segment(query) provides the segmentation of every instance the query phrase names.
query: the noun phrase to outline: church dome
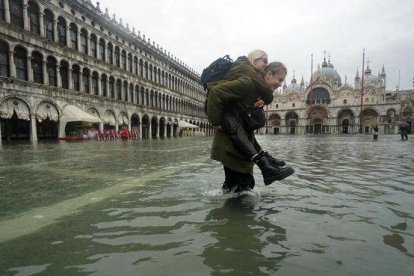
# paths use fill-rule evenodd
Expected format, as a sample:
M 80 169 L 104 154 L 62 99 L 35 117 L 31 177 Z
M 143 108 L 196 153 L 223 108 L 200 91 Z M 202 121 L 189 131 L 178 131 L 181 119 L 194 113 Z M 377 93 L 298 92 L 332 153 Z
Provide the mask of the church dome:
M 317 71 L 313 73 L 313 80 L 315 80 L 319 79 L 323 81 L 330 82 L 337 85 L 337 86 L 341 86 L 342 84 L 341 78 L 339 74 L 334 68 L 330 61 L 327 64 L 326 59 L 325 57 L 324 60 L 322 64 L 322 67 L 317 69 Z
M 371 70 L 368 65 L 366 71 L 365 69 L 364 80 L 364 84 L 367 85 L 377 86 L 379 84 L 379 80 L 376 76 L 371 74 Z
M 301 91 L 301 87 L 300 84 L 298 84 L 296 79 L 294 75 L 292 81 L 291 79 L 291 84 L 288 85 L 286 91 L 289 92 L 295 91 L 299 92 Z

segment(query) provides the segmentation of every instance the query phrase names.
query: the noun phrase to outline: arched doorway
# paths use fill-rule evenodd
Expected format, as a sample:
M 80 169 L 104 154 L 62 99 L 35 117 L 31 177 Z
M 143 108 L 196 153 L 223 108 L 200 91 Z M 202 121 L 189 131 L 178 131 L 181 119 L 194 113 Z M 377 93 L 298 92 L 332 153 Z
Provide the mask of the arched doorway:
M 149 126 L 150 124 L 148 115 L 144 115 L 142 119 L 142 138 L 144 139 L 148 139 L 149 137 Z
M 131 131 L 135 131 L 138 137 L 140 137 L 140 123 L 139 116 L 137 114 L 133 114 L 131 117 Z
M 379 119 L 378 114 L 375 110 L 371 109 L 367 109 L 363 110 L 360 116 L 361 116 L 361 127 L 362 133 L 369 134 L 371 131 L 372 126 L 379 123 Z
M 178 124 L 178 120 L 176 118 L 173 125 L 173 137 L 177 137 Z
M 0 103 L 0 113 L 1 135 L 1 139 L 8 142 L 13 141 L 26 141 L 30 140 L 30 115 L 29 108 L 25 102 L 17 98 L 10 98 Z
M 42 102 L 38 107 L 36 112 L 37 124 L 37 135 L 39 140 L 56 139 L 58 138 L 59 126 L 59 114 L 57 109 L 52 103 L 46 102 Z
M 172 126 L 173 124 L 171 118 L 168 118 L 167 127 L 167 136 L 168 138 L 172 137 Z
M 155 117 L 152 117 L 151 122 L 151 136 L 152 138 L 156 138 L 157 137 L 158 123 L 157 117 L 153 116 Z
M 339 128 L 338 131 L 340 133 L 345 134 L 352 133 L 352 129 L 354 124 L 354 117 L 353 113 L 349 110 L 342 110 L 338 115 L 338 119 L 337 123 Z
M 299 122 L 298 115 L 294 112 L 289 112 L 286 116 L 286 123 L 288 130 L 287 128 L 287 133 L 292 134 L 292 135 L 297 134 L 297 130 L 298 122 Z
M 327 124 L 328 120 L 328 114 L 327 110 L 323 107 L 322 106 L 318 106 L 310 109 L 308 114 L 309 124 L 306 128 L 306 132 L 316 134 L 329 133 L 329 125 Z
M 163 116 L 160 120 L 160 124 L 159 131 L 160 131 L 159 136 L 160 138 L 164 138 L 165 136 L 165 128 L 166 124 L 165 119 Z
M 281 117 L 277 114 L 272 114 L 269 118 L 269 124 L 272 129 L 272 133 L 275 134 L 279 134 L 280 132 L 281 121 Z

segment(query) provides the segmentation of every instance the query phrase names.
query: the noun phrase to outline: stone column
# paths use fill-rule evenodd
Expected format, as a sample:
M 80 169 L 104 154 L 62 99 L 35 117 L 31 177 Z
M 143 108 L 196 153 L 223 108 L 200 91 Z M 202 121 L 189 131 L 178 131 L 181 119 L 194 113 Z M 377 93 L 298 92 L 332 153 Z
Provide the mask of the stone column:
M 90 71 L 90 74 L 88 78 L 89 86 L 89 91 L 85 91 L 85 92 L 90 94 L 94 94 L 93 88 L 92 85 L 92 75 Z
M 14 56 L 14 51 L 10 50 L 12 51 L 9 51 L 9 59 L 10 73 L 10 77 L 15 78 L 16 78 L 16 69 L 14 59 L 15 61 Z
M 31 135 L 30 139 L 32 142 L 36 142 L 38 141 L 37 136 L 36 118 L 35 114 L 31 114 L 31 126 L 30 124 Z
M 5 17 L 5 21 L 8 23 L 10 23 L 11 22 L 10 17 L 10 13 L 9 0 L 4 0 Z
M 105 83 L 106 91 L 107 96 L 108 96 L 109 90 L 109 79 L 108 77 Z
M 131 120 L 129 120 L 128 125 L 128 131 L 131 131 Z
M 99 73 L 98 72 L 97 79 L 97 85 L 98 95 L 101 96 L 102 96 L 101 85 L 101 81 Z
M 83 69 L 80 65 L 79 67 L 79 92 L 86 92 L 83 89 Z
M 67 22 L 68 25 L 66 27 L 66 46 L 70 48 L 71 46 L 70 31 L 70 23 L 72 22 Z
M 56 18 L 53 22 L 54 37 L 54 41 L 58 43 L 59 39 L 58 41 L 58 30 L 57 25 L 58 21 Z
M 102 122 L 100 123 L 99 124 L 99 129 L 102 133 L 104 129 L 104 123 Z
M 156 134 L 156 138 L 159 138 L 160 136 L 160 123 L 158 123 L 157 125 L 157 129 L 156 132 L 157 130 Z
M 70 90 L 74 90 L 72 77 L 72 69 L 70 66 L 68 69 L 68 89 Z
M 44 12 L 40 11 L 39 15 L 39 19 L 40 35 L 43 37 L 45 37 L 44 21 Z
M 116 120 L 115 127 L 115 131 L 118 132 L 119 132 L 119 125 L 117 121 Z
M 77 34 L 77 51 L 81 51 L 81 46 L 80 35 L 80 31 L 78 27 Z
M 42 68 L 43 80 L 43 84 L 47 85 L 49 84 L 48 82 L 48 78 L 47 65 L 46 60 L 43 60 L 42 63 Z
M 164 136 L 162 137 L 166 138 L 167 136 L 167 123 L 165 123 L 164 126 Z
M 33 81 L 33 71 L 31 59 L 31 55 L 30 58 L 28 55 L 27 60 L 27 67 L 28 77 L 28 81 Z
M 62 88 L 62 84 L 60 72 L 60 65 L 57 65 L 56 68 L 56 72 L 57 86 L 58 88 Z
M 149 123 L 148 136 L 149 136 L 148 139 L 152 139 L 152 122 Z
M 142 127 L 142 122 L 140 122 L 139 129 L 139 134 L 138 135 L 141 140 L 143 136 L 142 135 L 143 125 Z
M 24 0 L 23 7 L 23 16 L 24 28 L 26 31 L 30 31 L 30 23 L 28 15 L 28 1 L 26 0 Z

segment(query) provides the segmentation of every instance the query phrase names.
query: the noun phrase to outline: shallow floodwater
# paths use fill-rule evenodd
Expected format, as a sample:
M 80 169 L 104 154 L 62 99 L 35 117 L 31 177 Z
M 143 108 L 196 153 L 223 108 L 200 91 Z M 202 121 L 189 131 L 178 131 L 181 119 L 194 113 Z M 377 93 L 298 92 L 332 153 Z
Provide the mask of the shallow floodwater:
M 414 136 L 403 142 L 396 136 L 380 136 L 376 143 L 370 136 L 256 136 L 262 145 L 271 154 L 281 157 L 297 171 L 293 176 L 265 187 L 259 171 L 255 168 L 256 187 L 254 194 L 239 196 L 231 195 L 223 196 L 220 188 L 223 181 L 222 165 L 208 158 L 212 137 L 190 137 L 159 140 L 51 143 L 0 145 L 0 275 L 295 275 L 414 275 Z

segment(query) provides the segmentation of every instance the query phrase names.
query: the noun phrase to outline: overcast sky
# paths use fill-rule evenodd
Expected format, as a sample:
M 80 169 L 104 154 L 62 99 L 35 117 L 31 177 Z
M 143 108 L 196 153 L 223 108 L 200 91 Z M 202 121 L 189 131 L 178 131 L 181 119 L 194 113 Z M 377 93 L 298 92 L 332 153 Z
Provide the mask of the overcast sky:
M 330 53 L 331 62 L 340 75 L 344 84 L 347 75 L 347 82 L 353 84 L 357 68 L 361 73 L 362 63 L 362 48 L 366 51 L 366 61 L 370 60 L 370 67 L 376 76 L 384 64 L 387 75 L 387 88 L 394 90 L 398 84 L 400 70 L 400 89 L 413 89 L 414 65 L 414 0 L 349 0 L 345 1 L 335 0 L 291 0 L 287 1 L 273 0 L 100 0 L 101 10 L 108 8 L 111 16 L 115 12 L 117 19 L 122 18 L 124 25 L 127 23 L 184 62 L 199 73 L 215 59 L 228 53 L 234 59 L 254 49 L 261 49 L 267 52 L 271 61 L 283 61 L 288 67 L 287 83 L 290 83 L 294 71 L 298 81 L 303 77 L 307 83 L 310 78 L 311 67 L 310 56 L 314 53 L 314 71 L 323 60 L 325 50 Z

